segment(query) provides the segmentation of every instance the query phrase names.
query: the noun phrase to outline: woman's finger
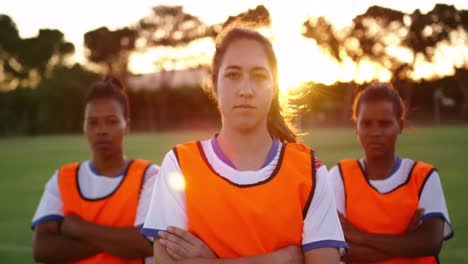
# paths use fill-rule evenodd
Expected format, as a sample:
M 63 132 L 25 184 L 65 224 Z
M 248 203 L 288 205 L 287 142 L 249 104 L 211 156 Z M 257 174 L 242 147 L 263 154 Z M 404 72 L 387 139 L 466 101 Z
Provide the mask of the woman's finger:
M 159 241 L 165 248 L 176 254 L 180 258 L 189 256 L 189 251 L 184 248 L 178 244 L 174 243 L 174 242 L 164 239 L 160 238 Z
M 423 217 L 424 213 L 424 209 L 420 208 L 414 213 L 414 214 L 407 228 L 407 232 L 412 232 L 416 230 L 421 224 L 422 223 L 421 218 Z
M 189 243 L 193 245 L 195 245 L 202 242 L 201 240 L 189 232 L 183 229 L 174 226 L 170 226 L 166 229 L 168 229 L 168 231 L 176 235 Z
M 187 250 L 192 246 L 190 242 L 187 241 L 183 238 L 173 233 L 168 229 L 168 231 L 160 231 L 158 234 L 160 237 L 168 241 L 170 241 L 174 243 L 179 245 Z
M 182 257 L 170 249 L 171 248 L 166 247 L 166 250 L 170 256 L 174 259 L 178 261 L 183 259 Z

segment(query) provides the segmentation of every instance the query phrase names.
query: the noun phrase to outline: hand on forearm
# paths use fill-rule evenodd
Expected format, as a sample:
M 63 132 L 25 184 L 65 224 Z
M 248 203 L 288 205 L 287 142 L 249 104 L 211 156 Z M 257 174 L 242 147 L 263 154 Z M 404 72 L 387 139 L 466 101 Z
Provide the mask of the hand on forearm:
M 77 216 L 71 215 L 65 218 L 62 224 L 62 232 L 78 239 L 86 242 L 98 248 L 115 256 L 126 258 L 140 258 L 152 255 L 151 246 L 147 240 L 140 234 L 140 230 L 135 227 L 113 227 L 105 226 L 85 221 Z
M 61 234 L 65 235 L 71 238 L 79 239 L 81 234 L 80 229 L 81 227 L 87 223 L 86 221 L 82 219 L 78 216 L 73 214 L 66 216 L 61 223 L 60 228 L 60 230 Z
M 187 231 L 173 226 L 169 226 L 166 231 L 160 231 L 158 234 L 160 238 L 158 242 L 164 246 L 171 257 L 176 260 L 180 260 L 192 258 L 217 258 L 214 252 L 200 239 L 194 235 Z
M 405 233 L 411 233 L 416 231 L 422 224 L 421 218 L 424 216 L 425 209 L 419 208 L 414 214 L 407 228 Z
M 338 212 L 339 219 L 345 236 L 346 241 L 349 243 L 358 244 L 362 244 L 363 236 L 364 236 L 368 233 L 364 233 L 366 232 L 360 230 L 350 223 L 342 213 Z
M 59 223 L 58 221 L 50 221 L 38 225 L 35 230 L 34 234 L 33 249 L 33 254 L 35 261 L 50 263 L 65 263 L 85 259 L 94 256 L 100 252 L 97 248 L 85 242 L 73 239 L 62 234 L 60 234 Z
M 176 262 L 182 264 L 262 264 L 266 263 L 271 264 L 304 264 L 304 256 L 301 248 L 297 246 L 288 246 L 273 252 L 257 255 L 246 257 L 233 258 L 221 259 L 204 259 L 200 258 L 188 259 Z
M 304 261 L 302 249 L 298 246 L 289 246 L 270 253 L 246 257 L 225 259 L 209 258 L 189 258 L 177 260 L 170 256 L 165 246 L 161 244 L 159 240 L 154 240 L 154 255 L 155 263 L 164 264 L 173 264 L 177 263 L 182 264 L 261 264 L 265 263 L 274 264 L 303 264 Z
M 443 220 L 438 218 L 432 218 L 427 220 L 415 231 L 400 235 L 372 234 L 365 233 L 360 239 L 360 244 L 377 249 L 392 257 L 417 257 L 438 255 L 443 239 Z

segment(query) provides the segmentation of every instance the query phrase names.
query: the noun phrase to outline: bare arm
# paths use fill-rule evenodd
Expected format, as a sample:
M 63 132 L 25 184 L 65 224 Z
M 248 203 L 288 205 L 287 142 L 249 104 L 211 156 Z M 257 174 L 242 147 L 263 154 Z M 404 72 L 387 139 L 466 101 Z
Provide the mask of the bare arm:
M 349 261 L 366 262 L 370 262 L 386 260 L 391 258 L 393 258 L 386 254 L 380 250 L 364 245 L 353 243 L 349 243 L 349 249 L 347 253 L 344 257 L 345 260 Z M 420 220 L 424 213 L 424 209 L 418 209 L 415 213 L 408 227 L 406 232 L 413 232 L 418 229 L 422 222 Z M 348 233 L 352 233 L 350 230 L 349 224 L 341 213 L 339 213 L 340 219 Z
M 408 233 L 401 235 L 392 235 L 370 234 L 364 235 L 362 238 L 362 244 L 379 249 L 392 256 L 405 257 L 435 256 L 439 254 L 442 245 L 443 237 L 443 220 L 439 218 L 432 218 L 427 220 L 421 225 L 419 229 L 412 233 Z
M 321 248 L 317 249 L 311 250 L 305 252 L 304 254 L 305 262 L 303 263 L 308 264 L 320 263 L 323 264 L 339 264 L 340 260 L 340 258 L 339 249 L 335 248 Z
M 64 235 L 60 234 L 60 228 L 59 221 L 47 221 L 36 226 L 34 231 L 33 248 L 33 256 L 35 261 L 49 263 L 62 263 L 80 260 L 96 255 L 99 251 L 97 248 L 85 242 L 73 239 Z
M 382 252 L 390 257 L 408 257 L 410 258 L 426 256 L 434 256 L 439 254 L 443 240 L 443 230 L 444 224 L 443 219 L 437 218 L 431 218 L 421 223 L 417 229 L 401 235 L 371 234 L 359 230 L 346 221 L 342 215 L 340 218 L 346 239 L 351 243 L 374 248 Z
M 386 260 L 392 258 L 381 251 L 380 251 L 374 248 L 369 247 L 357 244 L 349 243 L 348 242 L 349 248 L 349 249 L 344 258 L 345 261 L 366 262 L 373 262 Z
M 300 247 L 292 246 L 287 247 L 271 253 L 264 254 L 247 257 L 233 258 L 229 259 L 207 258 L 188 258 L 180 260 L 176 260 L 169 255 L 166 248 L 157 240 L 155 240 L 154 245 L 154 255 L 155 263 L 164 264 L 173 264 L 177 263 L 184 264 L 261 264 L 265 263 L 274 264 L 303 264 L 303 255 L 302 251 Z
M 85 221 L 75 215 L 70 215 L 65 218 L 62 224 L 62 232 L 72 237 L 88 243 L 101 250 L 109 253 L 115 256 L 126 258 L 140 258 L 150 256 L 152 255 L 151 246 L 147 239 L 140 234 L 140 229 L 136 227 L 113 227 L 105 226 Z

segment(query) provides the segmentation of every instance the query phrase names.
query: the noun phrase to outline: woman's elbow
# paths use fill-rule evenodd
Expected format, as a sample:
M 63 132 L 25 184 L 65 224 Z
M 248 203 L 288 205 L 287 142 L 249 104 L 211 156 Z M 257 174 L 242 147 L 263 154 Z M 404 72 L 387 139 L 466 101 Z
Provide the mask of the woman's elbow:
M 436 240 L 429 240 L 422 244 L 419 248 L 419 250 L 415 251 L 409 256 L 407 257 L 419 257 L 432 256 L 436 256 L 440 253 L 442 246 L 442 241 Z
M 433 242 L 432 240 L 428 248 L 428 255 L 433 256 L 438 256 L 442 248 L 442 245 L 443 241 L 441 240 L 434 240 Z
M 41 246 L 37 245 L 34 245 L 33 248 L 33 258 L 35 262 L 47 263 L 51 262 L 50 255 L 46 247 Z

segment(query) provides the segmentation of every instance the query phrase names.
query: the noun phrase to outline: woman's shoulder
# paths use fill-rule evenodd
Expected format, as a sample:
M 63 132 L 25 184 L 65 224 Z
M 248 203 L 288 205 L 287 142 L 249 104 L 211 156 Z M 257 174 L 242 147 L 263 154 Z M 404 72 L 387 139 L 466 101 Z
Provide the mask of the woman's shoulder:
M 83 164 L 86 164 L 90 162 L 90 160 L 87 160 L 83 161 L 73 161 L 66 163 L 63 164 L 59 166 L 57 170 L 60 170 L 64 168 L 79 167 L 83 166 Z
M 436 169 L 434 165 L 426 161 L 421 160 L 417 160 L 409 158 L 400 158 L 401 160 L 401 166 L 400 164 L 401 171 L 407 171 L 408 173 L 416 169 L 416 167 L 420 169 L 423 168 L 426 170 L 431 170 Z
M 83 161 L 78 161 L 65 163 L 61 165 L 56 169 L 55 173 L 56 175 L 55 176 L 57 177 L 62 174 L 67 173 L 73 172 L 77 173 L 77 172 L 82 170 L 83 167 L 89 166 L 90 160 L 87 160 Z
M 318 169 L 325 165 L 324 164 L 317 156 L 314 150 L 309 146 L 303 143 L 297 142 L 295 143 L 286 143 L 285 146 L 296 151 L 300 152 L 309 157 L 313 158 L 314 165 L 315 169 Z
M 171 150 L 174 150 L 176 148 L 186 148 L 190 147 L 203 145 L 205 143 L 210 141 L 212 139 L 207 139 L 203 140 L 196 140 L 188 141 L 181 143 L 176 144 Z
M 289 143 L 284 143 L 281 145 L 283 148 L 296 153 L 300 153 L 308 157 L 313 156 L 311 157 L 315 157 L 315 151 L 309 146 L 303 143 L 297 142 L 287 142 Z

